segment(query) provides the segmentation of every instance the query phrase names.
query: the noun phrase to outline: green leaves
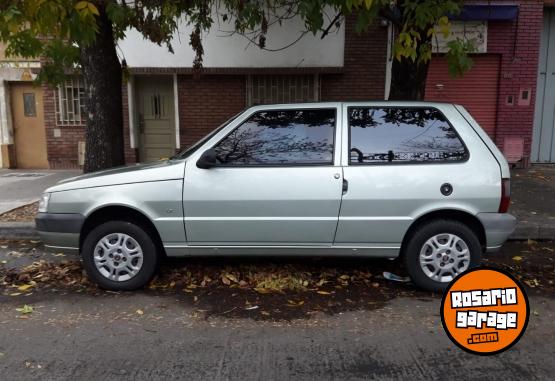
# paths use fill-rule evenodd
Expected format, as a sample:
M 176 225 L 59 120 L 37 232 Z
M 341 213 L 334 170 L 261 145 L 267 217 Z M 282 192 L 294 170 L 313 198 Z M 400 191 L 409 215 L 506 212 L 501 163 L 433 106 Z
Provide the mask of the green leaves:
M 471 69 L 473 63 L 472 59 L 467 55 L 475 51 L 475 45 L 474 41 L 470 40 L 466 41 L 467 40 L 457 39 L 448 43 L 449 50 L 446 55 L 448 63 L 448 67 L 450 75 L 454 77 L 461 76 L 465 72 Z
M 79 1 L 79 2 L 75 4 L 74 8 L 81 14 L 86 15 L 90 14 L 92 15 L 99 16 L 100 14 L 97 7 L 92 3 L 88 1 Z

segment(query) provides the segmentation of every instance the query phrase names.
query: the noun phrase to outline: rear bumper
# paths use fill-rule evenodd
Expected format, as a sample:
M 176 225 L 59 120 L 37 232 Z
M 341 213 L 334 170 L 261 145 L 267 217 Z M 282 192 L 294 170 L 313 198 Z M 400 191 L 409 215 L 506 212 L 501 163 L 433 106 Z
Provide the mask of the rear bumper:
M 483 225 L 485 231 L 487 251 L 490 252 L 499 250 L 505 242 L 514 231 L 516 227 L 517 221 L 516 217 L 510 214 L 494 213 L 479 213 L 477 217 Z
M 47 250 L 60 252 L 75 253 L 79 253 L 79 240 L 80 232 L 84 222 L 85 218 L 82 214 L 52 213 L 39 213 L 35 219 L 36 227 L 39 235 L 44 243 Z

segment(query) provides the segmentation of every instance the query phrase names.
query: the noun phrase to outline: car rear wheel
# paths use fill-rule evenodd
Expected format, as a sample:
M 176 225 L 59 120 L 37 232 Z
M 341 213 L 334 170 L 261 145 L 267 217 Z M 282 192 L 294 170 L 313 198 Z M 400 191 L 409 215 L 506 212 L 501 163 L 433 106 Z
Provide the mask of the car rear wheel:
M 110 221 L 99 225 L 88 234 L 83 243 L 81 252 L 85 269 L 90 278 L 102 288 L 119 291 L 132 290 L 145 286 L 153 277 L 157 269 L 158 261 L 156 246 L 146 231 L 140 226 L 128 221 Z
M 437 220 L 425 224 L 416 229 L 409 238 L 403 251 L 405 265 L 410 276 L 416 285 L 424 289 L 435 291 L 443 291 L 456 276 L 480 264 L 482 249 L 476 233 L 466 225 L 460 222 L 452 220 Z

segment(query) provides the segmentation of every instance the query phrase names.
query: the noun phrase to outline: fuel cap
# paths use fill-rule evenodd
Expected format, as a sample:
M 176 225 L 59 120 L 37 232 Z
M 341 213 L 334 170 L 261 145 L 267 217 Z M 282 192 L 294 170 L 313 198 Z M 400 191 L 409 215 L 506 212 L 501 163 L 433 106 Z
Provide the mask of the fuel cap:
M 449 196 L 452 194 L 453 190 L 453 189 L 452 185 L 448 183 L 444 183 L 440 188 L 441 193 L 445 196 Z

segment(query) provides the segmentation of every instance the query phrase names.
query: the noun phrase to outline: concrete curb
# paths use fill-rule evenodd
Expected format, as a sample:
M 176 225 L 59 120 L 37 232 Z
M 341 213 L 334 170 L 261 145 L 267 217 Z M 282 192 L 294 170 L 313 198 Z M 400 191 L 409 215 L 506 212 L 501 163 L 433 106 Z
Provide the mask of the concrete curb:
M 525 240 L 529 239 L 536 240 L 555 240 L 555 225 L 544 225 L 520 223 L 513 234 L 508 240 Z M 0 239 L 8 240 L 27 239 L 38 239 L 39 237 L 35 229 L 35 222 L 0 222 Z
M 37 232 L 35 229 L 35 222 L 0 222 L 0 239 L 10 240 L 25 239 L 38 239 L 39 237 Z
M 555 240 L 555 225 L 545 225 L 533 224 L 519 223 L 513 235 L 509 238 L 512 240 L 525 240 L 529 239 L 536 240 Z

